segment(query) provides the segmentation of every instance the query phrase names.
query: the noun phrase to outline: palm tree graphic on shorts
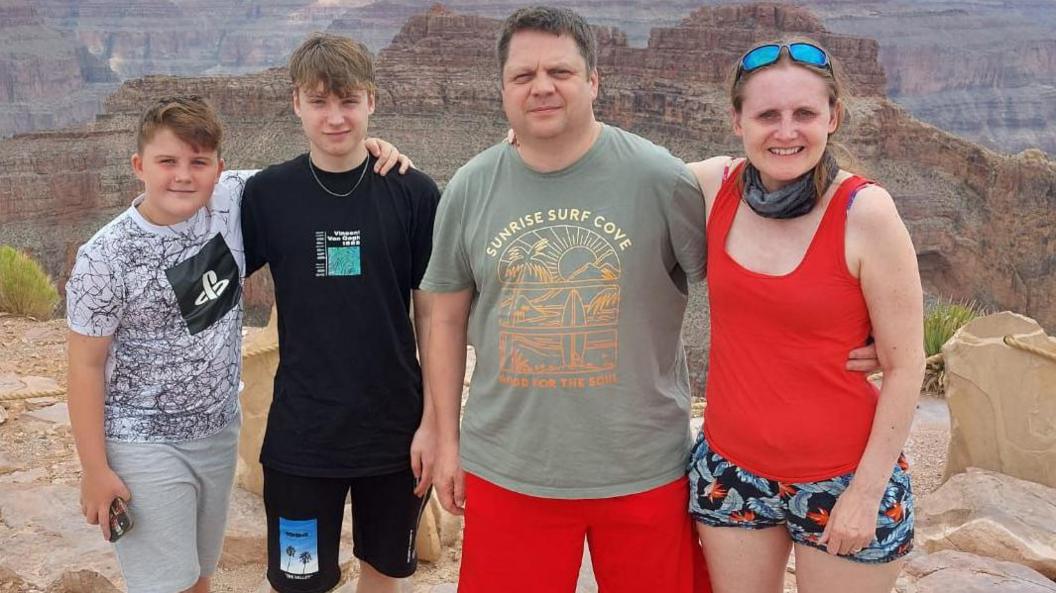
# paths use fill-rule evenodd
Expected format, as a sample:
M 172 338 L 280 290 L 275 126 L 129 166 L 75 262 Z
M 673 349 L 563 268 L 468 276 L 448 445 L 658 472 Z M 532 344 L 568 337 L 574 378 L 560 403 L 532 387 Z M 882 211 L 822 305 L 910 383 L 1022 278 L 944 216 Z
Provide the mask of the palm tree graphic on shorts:
M 298 558 L 302 563 L 302 574 L 305 574 L 306 570 L 306 566 L 312 559 L 312 555 L 309 551 L 305 551 L 300 554 Z
M 290 565 L 292 561 L 296 554 L 296 549 L 292 546 L 288 546 L 285 550 L 286 555 L 289 557 L 287 564 L 286 572 L 289 572 Z

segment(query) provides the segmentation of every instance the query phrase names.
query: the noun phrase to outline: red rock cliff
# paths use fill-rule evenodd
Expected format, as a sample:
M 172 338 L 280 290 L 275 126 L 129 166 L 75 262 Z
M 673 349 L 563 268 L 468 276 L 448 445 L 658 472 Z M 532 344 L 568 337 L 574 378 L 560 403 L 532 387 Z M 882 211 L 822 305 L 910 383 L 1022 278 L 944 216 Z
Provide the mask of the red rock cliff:
M 830 33 L 802 10 L 769 6 L 750 8 L 701 8 L 675 28 L 654 30 L 648 48 L 631 48 L 618 30 L 602 29 L 600 64 L 602 91 L 597 107 L 599 118 L 648 136 L 689 161 L 740 149 L 730 133 L 722 79 L 741 49 L 760 39 L 803 33 L 825 43 L 854 79 L 859 98 L 850 101 L 851 123 L 841 136 L 862 161 L 867 172 L 891 190 L 913 235 L 926 285 L 933 293 L 976 299 L 1031 314 L 1050 327 L 1056 326 L 1056 165 L 1038 152 L 1005 157 L 916 121 L 879 94 L 884 85 L 875 42 Z M 282 70 L 252 76 L 181 79 L 154 77 L 128 83 L 107 102 L 108 113 L 83 130 L 21 137 L 0 144 L 0 241 L 15 239 L 45 256 L 52 272 L 63 273 L 69 249 L 131 198 L 137 186 L 127 169 L 132 121 L 146 97 L 193 91 L 210 96 L 220 107 L 230 132 L 226 150 L 230 167 L 250 167 L 290 157 L 303 150 L 303 140 L 288 107 L 289 91 Z M 379 54 L 379 109 L 371 121 L 373 132 L 396 143 L 441 182 L 474 153 L 502 137 L 504 129 L 493 48 L 498 21 L 436 10 L 410 18 L 390 46 Z

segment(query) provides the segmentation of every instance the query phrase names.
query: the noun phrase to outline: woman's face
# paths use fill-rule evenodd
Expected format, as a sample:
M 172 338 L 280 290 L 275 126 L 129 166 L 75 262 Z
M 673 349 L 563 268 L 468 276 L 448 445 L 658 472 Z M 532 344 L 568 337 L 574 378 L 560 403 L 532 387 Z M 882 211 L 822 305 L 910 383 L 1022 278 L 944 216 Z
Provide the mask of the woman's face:
M 742 138 L 746 155 L 759 171 L 766 190 L 773 191 L 792 182 L 814 167 L 820 160 L 826 147 L 828 135 L 836 131 L 838 107 L 830 109 L 828 87 L 825 79 L 806 68 L 787 63 L 781 63 L 755 72 L 743 86 L 742 111 L 733 113 L 734 134 Z

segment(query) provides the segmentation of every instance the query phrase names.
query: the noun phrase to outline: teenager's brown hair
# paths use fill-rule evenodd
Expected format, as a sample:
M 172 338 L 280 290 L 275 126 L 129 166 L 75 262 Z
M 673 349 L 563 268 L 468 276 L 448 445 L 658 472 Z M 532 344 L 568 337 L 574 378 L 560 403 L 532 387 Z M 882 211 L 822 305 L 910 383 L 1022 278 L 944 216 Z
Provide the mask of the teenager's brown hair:
M 365 46 L 346 37 L 323 33 L 315 33 L 299 46 L 290 57 L 288 68 L 291 79 L 295 89 L 313 91 L 322 83 L 324 92 L 344 97 L 358 90 L 365 90 L 371 93 L 375 92 L 375 69 L 372 56 Z
M 145 145 L 150 142 L 161 129 L 168 129 L 180 139 L 193 147 L 196 151 L 215 151 L 219 157 L 222 140 L 222 125 L 216 111 L 208 101 L 202 97 L 194 95 L 159 98 L 142 114 L 137 127 L 137 152 L 142 153 Z

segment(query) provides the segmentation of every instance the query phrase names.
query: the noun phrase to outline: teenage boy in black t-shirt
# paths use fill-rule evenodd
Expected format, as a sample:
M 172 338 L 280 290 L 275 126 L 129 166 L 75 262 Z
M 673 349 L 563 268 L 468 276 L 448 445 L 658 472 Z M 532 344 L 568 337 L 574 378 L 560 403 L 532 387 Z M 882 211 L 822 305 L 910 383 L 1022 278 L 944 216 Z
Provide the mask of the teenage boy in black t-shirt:
M 279 593 L 326 592 L 339 582 L 338 547 L 345 499 L 351 493 L 356 557 L 361 560 L 359 592 L 397 592 L 398 578 L 411 575 L 417 566 L 414 545 L 419 514 L 427 498 L 432 452 L 432 407 L 424 392 L 415 343 L 425 343 L 430 309 L 418 287 L 430 254 L 433 220 L 440 193 L 431 178 L 413 169 L 402 175 L 376 176 L 363 141 L 375 106 L 374 66 L 366 49 L 349 39 L 331 35 L 313 35 L 292 54 L 289 69 L 294 88 L 293 105 L 311 147 L 308 153 L 261 171 L 247 182 L 241 208 L 248 274 L 267 263 L 274 278 L 278 315 L 280 359 L 261 457 L 268 526 L 268 580 Z M 415 324 L 408 319 L 413 299 Z

